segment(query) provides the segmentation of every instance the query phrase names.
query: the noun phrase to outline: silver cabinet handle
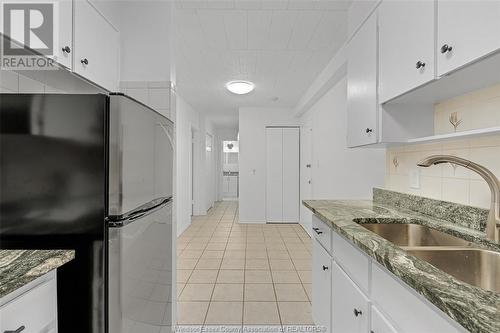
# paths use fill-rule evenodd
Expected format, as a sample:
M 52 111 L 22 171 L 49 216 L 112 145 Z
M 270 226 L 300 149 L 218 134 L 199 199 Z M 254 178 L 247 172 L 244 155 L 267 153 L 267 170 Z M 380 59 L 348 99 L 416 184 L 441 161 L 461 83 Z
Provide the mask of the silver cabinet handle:
M 21 326 L 15 330 L 7 330 L 3 332 L 5 333 L 19 333 L 25 330 L 25 326 L 23 325 Z

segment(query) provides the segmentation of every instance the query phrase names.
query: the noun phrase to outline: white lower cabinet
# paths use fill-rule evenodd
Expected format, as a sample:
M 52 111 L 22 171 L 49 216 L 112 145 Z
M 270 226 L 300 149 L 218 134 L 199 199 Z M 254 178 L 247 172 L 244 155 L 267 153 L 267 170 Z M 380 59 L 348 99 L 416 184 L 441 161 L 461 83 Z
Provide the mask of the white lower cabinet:
M 57 333 L 57 287 L 55 271 L 52 271 L 32 282 L 28 285 L 0 299 L 0 332 L 53 333 Z
M 332 277 L 332 272 L 331 267 L 333 262 L 331 257 L 328 253 L 317 240 L 313 240 L 313 245 L 312 281 L 312 295 L 313 299 L 312 304 L 312 309 L 313 319 L 316 325 L 325 327 L 325 332 L 331 332 L 331 299 Z
M 354 283 L 338 265 L 334 262 L 332 266 L 332 320 L 333 332 L 358 333 L 364 333 L 368 331 L 369 323 L 369 300 L 364 294 Z
M 313 296 L 312 302 L 313 318 L 316 325 L 327 326 L 327 332 L 340 333 L 356 333 L 360 332 L 381 333 L 455 333 L 467 331 L 435 306 L 421 296 L 417 292 L 360 250 L 351 242 L 331 228 L 331 256 L 319 241 L 316 234 L 313 243 L 313 266 L 312 270 L 313 282 L 312 288 Z M 318 218 L 314 217 L 313 221 L 319 222 Z
M 397 331 L 391 324 L 380 312 L 375 306 L 371 306 L 371 316 L 370 333 L 397 333 Z

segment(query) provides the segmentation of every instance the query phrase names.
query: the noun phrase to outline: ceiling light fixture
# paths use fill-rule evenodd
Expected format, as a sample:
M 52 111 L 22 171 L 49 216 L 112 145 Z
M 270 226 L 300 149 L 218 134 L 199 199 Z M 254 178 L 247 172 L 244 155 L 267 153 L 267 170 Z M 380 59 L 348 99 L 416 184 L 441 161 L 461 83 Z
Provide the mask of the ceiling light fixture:
M 250 93 L 255 87 L 254 83 L 247 81 L 238 80 L 236 81 L 231 81 L 226 84 L 226 88 L 231 92 L 235 94 L 241 95 Z

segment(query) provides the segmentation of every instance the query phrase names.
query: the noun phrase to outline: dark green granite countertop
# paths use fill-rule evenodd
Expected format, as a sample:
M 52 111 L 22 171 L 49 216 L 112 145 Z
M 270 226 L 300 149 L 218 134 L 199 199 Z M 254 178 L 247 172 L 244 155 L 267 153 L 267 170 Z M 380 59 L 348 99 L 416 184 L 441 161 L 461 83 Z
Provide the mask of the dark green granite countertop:
M 0 250 L 0 298 L 5 296 L 30 282 L 74 259 L 75 253 L 73 250 Z
M 500 294 L 479 288 L 460 281 L 424 261 L 409 254 L 399 247 L 362 227 L 358 223 L 415 223 L 429 226 L 465 239 L 475 242 L 478 246 L 500 252 L 499 244 L 486 240 L 483 232 L 452 222 L 401 207 L 395 207 L 393 198 L 389 198 L 388 203 L 382 203 L 380 198 L 387 194 L 394 195 L 395 192 L 384 192 L 371 201 L 306 200 L 302 203 L 311 210 L 315 215 L 328 224 L 337 232 L 355 244 L 363 251 L 440 309 L 452 319 L 471 332 L 500 332 Z M 433 205 L 450 204 L 434 200 Z M 452 209 L 466 209 L 467 205 Z M 419 207 L 423 207 L 421 201 Z

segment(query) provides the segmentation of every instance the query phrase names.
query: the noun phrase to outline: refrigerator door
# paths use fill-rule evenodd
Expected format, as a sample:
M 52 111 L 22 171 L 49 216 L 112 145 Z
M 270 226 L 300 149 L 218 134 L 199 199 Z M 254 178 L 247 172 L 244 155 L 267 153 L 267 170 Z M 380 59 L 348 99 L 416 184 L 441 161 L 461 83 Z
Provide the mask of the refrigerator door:
M 108 97 L 104 95 L 38 94 L 0 94 L 0 249 L 75 249 L 75 259 L 57 270 L 58 298 L 58 316 L 59 332 L 92 333 L 105 332 L 105 267 L 105 223 L 107 194 L 106 189 L 107 113 Z
M 126 222 L 120 227 L 109 227 L 109 333 L 140 332 L 147 326 L 152 332 L 155 326 L 159 332 L 161 326 L 172 326 L 172 303 L 174 299 L 172 291 L 173 271 L 172 253 L 173 248 L 172 237 L 172 201 L 170 200 L 160 207 L 139 218 Z
M 146 205 L 152 206 L 159 199 L 172 197 L 173 186 L 172 182 L 173 176 L 173 125 L 171 121 L 144 105 L 122 94 L 112 94 L 110 98 L 110 136 L 109 159 L 109 208 L 108 215 L 111 220 L 127 219 L 128 215 Z

